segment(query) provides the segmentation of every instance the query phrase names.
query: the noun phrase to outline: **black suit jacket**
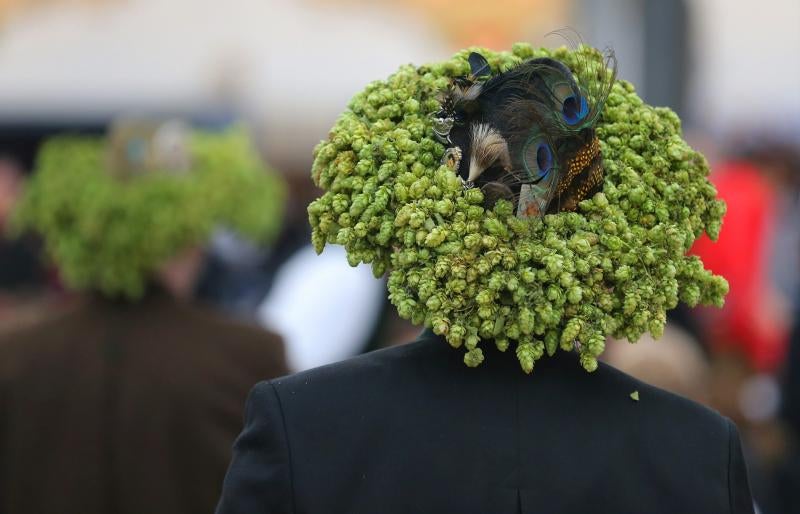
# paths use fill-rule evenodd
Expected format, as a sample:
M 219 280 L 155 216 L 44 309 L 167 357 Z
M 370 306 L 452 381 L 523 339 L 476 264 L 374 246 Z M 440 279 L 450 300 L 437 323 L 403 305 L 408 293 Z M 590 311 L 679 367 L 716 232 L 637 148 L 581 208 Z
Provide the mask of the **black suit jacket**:
M 484 364 L 471 370 L 461 362 L 462 354 L 428 331 L 415 342 L 257 385 L 247 401 L 245 429 L 234 445 L 234 457 L 225 481 L 217 514 L 448 513 L 468 514 L 541 513 L 685 514 L 752 513 L 753 508 L 737 430 L 729 420 L 697 404 L 645 384 L 603 363 L 592 375 L 581 369 L 574 355 L 563 353 L 539 362 L 530 377 L 522 372 L 513 355 L 490 351 Z M 639 402 L 629 397 L 638 390 Z

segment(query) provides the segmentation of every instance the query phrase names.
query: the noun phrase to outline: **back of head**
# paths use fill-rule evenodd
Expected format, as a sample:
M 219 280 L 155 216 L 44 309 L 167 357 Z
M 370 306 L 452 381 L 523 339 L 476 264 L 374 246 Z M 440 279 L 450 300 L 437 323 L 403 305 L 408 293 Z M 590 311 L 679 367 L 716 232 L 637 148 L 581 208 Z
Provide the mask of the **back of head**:
M 69 289 L 96 291 L 107 297 L 135 300 L 142 297 L 152 278 L 182 263 L 184 268 L 193 267 L 188 255 L 205 245 L 213 228 L 226 226 L 255 241 L 264 242 L 278 231 L 282 210 L 282 186 L 275 174 L 267 173 L 242 127 L 234 127 L 217 133 L 192 130 L 177 122 L 160 123 L 144 120 L 129 120 L 116 123 L 107 138 L 73 135 L 58 136 L 47 142 L 39 154 L 34 174 L 14 215 L 13 228 L 18 233 L 29 230 L 39 233 L 44 240 L 47 253 L 57 266 Z M 176 273 L 167 271 L 167 286 L 178 285 Z

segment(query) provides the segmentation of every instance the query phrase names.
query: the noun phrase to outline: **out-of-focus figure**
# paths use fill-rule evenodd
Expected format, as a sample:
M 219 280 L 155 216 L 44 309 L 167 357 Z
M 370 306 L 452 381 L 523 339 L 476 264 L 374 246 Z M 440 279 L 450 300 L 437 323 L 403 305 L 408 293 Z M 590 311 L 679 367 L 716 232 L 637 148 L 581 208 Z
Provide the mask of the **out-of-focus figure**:
M 773 243 L 779 192 L 760 167 L 754 163 L 742 160 L 723 164 L 717 167 L 711 179 L 727 204 L 727 211 L 718 241 L 714 244 L 705 236 L 696 243 L 693 249 L 714 273 L 724 274 L 731 286 L 724 308 L 720 311 L 704 313 L 710 345 L 717 351 L 730 351 L 742 355 L 755 370 L 774 371 L 784 357 L 789 325 L 787 306 L 770 280 L 769 265 L 769 251 Z
M 0 512 L 11 514 L 38 513 L 184 513 L 211 512 L 219 495 L 233 439 L 240 429 L 245 396 L 257 381 L 287 373 L 281 338 L 260 328 L 229 320 L 192 302 L 194 287 L 203 265 L 205 244 L 216 223 L 223 223 L 251 236 L 268 236 L 278 228 L 282 185 L 266 173 L 240 129 L 220 134 L 190 133 L 179 125 L 135 122 L 118 125 L 109 137 L 111 144 L 89 137 L 59 138 L 47 144 L 39 156 L 37 170 L 15 212 L 15 224 L 40 233 L 67 286 L 86 292 L 72 309 L 29 327 L 0 335 Z
M 789 344 L 800 275 L 800 230 L 796 222 L 799 210 L 800 178 L 797 150 L 790 144 L 765 136 L 739 145 L 734 157 L 716 166 L 711 178 L 728 207 L 718 242 L 712 245 L 707 238 L 700 239 L 693 249 L 714 272 L 724 274 L 730 283 L 730 292 L 721 311 L 700 310 L 698 320 L 711 356 L 709 404 L 738 423 L 742 433 L 754 495 L 765 512 L 794 512 L 800 474 L 791 470 L 795 467 L 797 435 L 791 421 L 797 394 L 791 385 L 795 358 Z M 787 386 L 781 391 L 778 379 L 787 370 Z M 782 423 L 779 417 L 782 404 L 790 423 Z
M 0 149 L 0 332 L 22 325 L 38 318 L 44 309 L 55 307 L 48 295 L 44 294 L 48 277 L 45 269 L 38 259 L 40 248 L 39 240 L 32 236 L 12 238 L 5 233 L 13 210 L 23 193 L 25 178 L 24 170 L 20 161 L 10 154 L 4 155 Z

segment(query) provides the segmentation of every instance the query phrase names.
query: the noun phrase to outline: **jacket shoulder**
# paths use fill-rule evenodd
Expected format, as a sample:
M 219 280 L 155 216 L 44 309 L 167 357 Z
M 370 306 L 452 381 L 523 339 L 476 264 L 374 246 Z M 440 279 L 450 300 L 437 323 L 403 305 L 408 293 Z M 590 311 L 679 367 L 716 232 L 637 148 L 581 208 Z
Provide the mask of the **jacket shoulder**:
M 347 382 L 365 383 L 387 377 L 387 373 L 396 374 L 409 367 L 417 367 L 424 364 L 427 359 L 427 354 L 440 353 L 434 342 L 419 340 L 418 341 L 373 351 L 342 361 L 303 371 L 273 380 L 272 385 L 280 392 L 287 389 L 327 387 Z
M 421 338 L 413 342 L 364 354 L 350 359 L 275 379 L 272 383 L 279 394 L 289 390 L 294 395 L 303 391 L 323 390 L 335 397 L 338 391 L 346 390 L 350 384 L 371 385 L 373 389 L 384 387 L 396 390 L 399 382 L 405 387 L 411 387 L 411 381 L 426 383 L 426 387 L 434 383 L 473 381 L 480 381 L 489 377 L 510 376 L 520 381 L 522 388 L 535 389 L 544 393 L 558 389 L 558 394 L 568 403 L 573 400 L 582 404 L 593 404 L 607 408 L 637 409 L 639 416 L 663 420 L 671 416 L 690 421 L 692 426 L 705 425 L 727 432 L 727 420 L 714 410 L 688 399 L 648 384 L 602 362 L 594 373 L 588 373 L 580 367 L 577 358 L 571 355 L 562 355 L 553 359 L 545 357 L 531 375 L 524 375 L 512 355 L 491 354 L 485 363 L 475 369 L 466 367 L 462 361 L 462 352 L 456 351 L 443 341 Z M 506 360 L 503 365 L 497 364 L 497 360 Z
M 6 355 L 21 352 L 38 352 L 51 345 L 58 344 L 74 334 L 79 334 L 90 322 L 91 316 L 84 302 L 79 302 L 73 305 L 48 312 L 35 320 L 22 325 L 0 330 L 0 355 Z
M 656 414 L 666 411 L 683 413 L 688 417 L 699 422 L 706 422 L 714 424 L 726 424 L 726 419 L 714 410 L 687 398 L 644 382 L 608 364 L 601 362 L 596 373 L 602 377 L 602 381 L 608 383 L 612 387 L 623 392 L 628 392 L 626 399 L 636 406 L 643 406 L 645 411 Z

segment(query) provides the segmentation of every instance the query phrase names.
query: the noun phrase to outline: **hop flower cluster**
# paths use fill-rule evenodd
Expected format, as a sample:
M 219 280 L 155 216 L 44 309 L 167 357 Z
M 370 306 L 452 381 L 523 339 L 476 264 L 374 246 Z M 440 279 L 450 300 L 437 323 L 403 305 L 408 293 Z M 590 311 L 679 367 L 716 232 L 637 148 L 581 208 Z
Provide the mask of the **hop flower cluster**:
M 316 148 L 313 179 L 326 192 L 308 207 L 313 242 L 318 253 L 329 243 L 344 245 L 351 265 L 370 263 L 376 277 L 388 273 L 389 297 L 401 316 L 444 336 L 451 346 L 465 349 L 464 363 L 475 367 L 485 359 L 481 345 L 490 340 L 503 352 L 512 346 L 523 370 L 528 373 L 545 353 L 578 350 L 583 368 L 594 371 L 608 335 L 634 342 L 647 331 L 657 338 L 663 332 L 667 311 L 682 301 L 688 305 L 707 304 L 722 305 L 728 282 L 706 270 L 698 257 L 686 253 L 703 231 L 717 238 L 725 208 L 707 177 L 708 167 L 704 157 L 690 148 L 681 136 L 680 120 L 671 110 L 645 105 L 628 82 L 615 82 L 597 127 L 605 169 L 604 190 L 580 204 L 577 212 L 565 212 L 538 219 L 518 219 L 511 204 L 500 200 L 491 211 L 483 208 L 483 193 L 477 188 L 465 190 L 453 170 L 439 163 L 445 149 L 434 138 L 430 118 L 439 108 L 437 96 L 453 77 L 468 74 L 467 55 L 474 49 L 486 57 L 496 74 L 532 57 L 552 56 L 570 66 L 577 75 L 610 73 L 602 66 L 584 66 L 589 62 L 601 62 L 598 50 L 587 48 L 547 50 L 517 43 L 509 53 L 467 48 L 446 62 L 420 67 L 404 66 L 386 80 L 373 82 L 353 98 L 325 141 Z
M 67 285 L 75 289 L 92 289 L 108 296 L 136 299 L 142 296 L 151 273 L 162 262 L 188 246 L 205 242 L 213 228 L 220 223 L 258 242 L 269 240 L 279 229 L 283 207 L 284 185 L 275 174 L 267 173 L 243 129 L 235 128 L 222 133 L 193 133 L 190 139 L 191 170 L 183 175 L 154 172 L 124 180 L 108 172 L 106 141 L 102 138 L 83 136 L 60 136 L 47 142 L 37 158 L 37 168 L 13 217 L 12 232 L 34 230 L 42 235 L 49 255 L 56 263 Z

